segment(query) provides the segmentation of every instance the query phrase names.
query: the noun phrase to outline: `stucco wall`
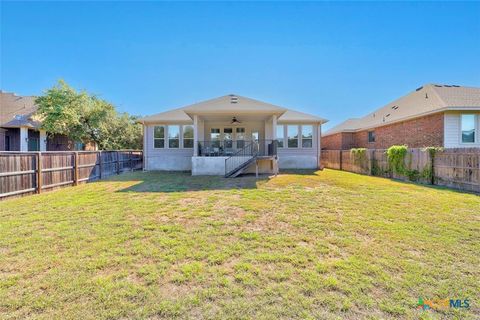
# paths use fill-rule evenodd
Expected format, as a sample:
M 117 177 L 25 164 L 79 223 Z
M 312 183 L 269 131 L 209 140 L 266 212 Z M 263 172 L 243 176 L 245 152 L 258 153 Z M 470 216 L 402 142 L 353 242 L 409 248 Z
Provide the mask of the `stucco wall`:
M 191 160 L 192 175 L 221 175 L 221 176 L 225 175 L 225 159 L 228 157 L 192 157 Z

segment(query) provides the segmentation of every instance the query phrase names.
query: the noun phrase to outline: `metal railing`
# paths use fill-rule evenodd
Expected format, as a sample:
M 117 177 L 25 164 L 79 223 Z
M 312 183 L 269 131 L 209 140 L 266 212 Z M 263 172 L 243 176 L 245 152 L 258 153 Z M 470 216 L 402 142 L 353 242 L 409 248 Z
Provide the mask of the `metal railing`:
M 255 140 L 253 141 L 249 141 L 244 147 L 225 159 L 225 176 L 227 177 L 234 173 L 246 165 L 251 161 L 256 158 L 260 156 L 277 156 L 277 140 Z
M 213 157 L 228 157 L 232 156 L 241 150 L 246 147 L 251 143 L 256 142 L 258 146 L 259 155 L 265 156 L 272 155 L 276 155 L 276 151 L 277 147 L 276 140 L 216 140 L 212 141 L 198 141 L 198 156 Z M 272 149 L 269 152 L 269 148 Z

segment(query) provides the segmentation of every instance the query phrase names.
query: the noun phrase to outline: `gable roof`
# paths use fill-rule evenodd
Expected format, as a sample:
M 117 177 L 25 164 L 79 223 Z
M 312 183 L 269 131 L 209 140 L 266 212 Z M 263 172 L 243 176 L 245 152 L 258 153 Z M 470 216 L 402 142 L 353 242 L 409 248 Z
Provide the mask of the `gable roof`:
M 353 132 L 381 126 L 430 114 L 450 110 L 480 110 L 480 88 L 448 85 L 426 84 L 412 92 L 361 118 L 352 118 L 345 121 L 325 132 L 323 136 L 329 135 L 341 132 Z
M 13 93 L 11 93 L 0 91 L 0 126 L 7 128 L 16 128 L 21 127 L 40 128 L 40 122 L 35 120 L 33 116 L 37 109 L 34 96 L 19 96 Z
M 138 120 L 143 123 L 163 122 L 162 121 L 168 122 L 170 121 L 175 122 L 192 121 L 194 114 L 200 114 L 204 115 L 213 114 L 219 114 L 236 115 L 257 113 L 266 114 L 275 114 L 279 116 L 278 121 L 297 121 L 318 122 L 323 123 L 328 121 L 316 116 L 292 110 L 261 101 L 237 95 L 230 94 L 216 98 L 196 103 L 179 108 L 144 117 Z

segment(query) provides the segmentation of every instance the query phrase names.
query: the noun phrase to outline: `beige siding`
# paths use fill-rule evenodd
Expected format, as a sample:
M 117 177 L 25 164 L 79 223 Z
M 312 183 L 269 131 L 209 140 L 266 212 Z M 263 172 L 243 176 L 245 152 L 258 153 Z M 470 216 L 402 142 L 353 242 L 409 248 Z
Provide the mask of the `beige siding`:
M 469 112 L 465 111 L 463 112 L 446 112 L 444 119 L 444 147 L 451 148 L 461 148 L 476 147 L 480 147 L 480 113 L 476 112 Z M 461 143 L 461 114 L 471 114 L 473 113 L 477 115 L 475 143 Z
M 313 169 L 318 168 L 319 160 L 318 156 L 319 152 L 319 142 L 318 125 L 307 123 L 302 124 L 305 125 L 313 125 L 313 135 L 312 148 L 301 148 L 301 140 L 299 137 L 298 148 L 278 148 L 279 166 L 280 169 Z M 281 125 L 297 125 L 297 123 L 278 123 Z M 284 145 L 287 146 L 287 142 L 285 140 Z M 301 130 L 300 133 L 301 136 Z
M 169 170 L 173 171 L 182 170 L 191 170 L 191 158 L 193 155 L 193 148 L 168 148 L 168 141 L 165 142 L 165 148 L 154 148 L 154 142 L 153 135 L 155 125 L 169 125 L 161 123 L 163 124 L 148 125 L 146 129 L 146 145 L 143 147 L 146 151 L 146 166 L 147 170 Z M 168 128 L 164 135 L 168 136 Z M 194 124 L 192 123 L 184 123 L 187 124 Z

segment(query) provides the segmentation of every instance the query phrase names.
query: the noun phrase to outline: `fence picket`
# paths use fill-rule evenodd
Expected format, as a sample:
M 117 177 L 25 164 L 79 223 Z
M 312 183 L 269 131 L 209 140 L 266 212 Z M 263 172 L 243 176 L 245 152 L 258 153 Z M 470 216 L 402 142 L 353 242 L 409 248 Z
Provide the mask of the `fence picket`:
M 462 190 L 480 192 L 480 148 L 450 148 L 435 152 L 433 158 L 427 150 L 418 148 L 410 149 L 405 160 L 405 166 L 416 180 L 416 182 L 427 184 L 434 184 Z M 326 168 L 337 169 L 352 172 L 370 175 L 373 173 L 378 176 L 394 178 L 404 180 L 408 180 L 413 178 L 396 173 L 392 173 L 388 165 L 388 158 L 384 149 L 372 149 L 367 152 L 368 167 L 362 168 L 354 160 L 350 150 L 322 150 L 321 155 L 321 164 Z M 431 172 L 427 176 L 428 170 Z
M 141 169 L 143 160 L 143 151 L 127 150 L 125 151 L 81 151 L 72 153 L 67 151 L 49 152 L 0 152 L 0 200 L 10 197 L 42 192 L 47 189 L 52 190 L 59 187 L 69 186 L 98 179 L 102 179 L 114 174 L 119 174 L 124 171 L 131 171 Z M 121 154 L 127 154 L 130 156 L 121 158 Z

